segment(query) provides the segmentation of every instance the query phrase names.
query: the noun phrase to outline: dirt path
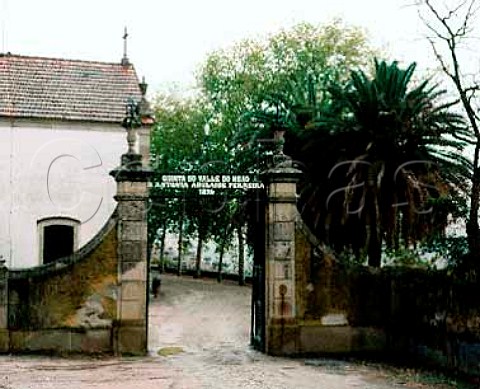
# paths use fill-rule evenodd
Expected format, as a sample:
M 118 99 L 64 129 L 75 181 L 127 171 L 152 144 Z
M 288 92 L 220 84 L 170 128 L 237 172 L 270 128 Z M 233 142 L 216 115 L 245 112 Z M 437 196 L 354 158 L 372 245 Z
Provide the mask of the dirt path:
M 339 361 L 274 358 L 253 351 L 248 347 L 249 339 L 250 289 L 232 284 L 221 285 L 209 280 L 200 281 L 164 275 L 159 299 L 151 302 L 150 337 L 151 356 L 145 358 L 125 359 L 112 358 L 96 360 L 82 358 L 70 359 L 39 357 L 0 357 L 0 388 L 17 389 L 81 389 L 85 388 L 110 389 L 271 389 L 378 389 L 405 388 L 442 389 L 448 387 L 440 385 L 423 385 L 417 381 L 389 373 L 376 366 L 365 366 Z
M 185 351 L 174 356 L 166 357 L 164 361 L 177 376 L 171 388 L 204 388 L 221 389 L 225 388 L 300 389 L 341 389 L 360 388 L 376 389 L 399 388 L 429 388 L 416 382 L 408 382 L 402 377 L 393 377 L 383 370 L 374 366 L 362 366 L 339 361 L 273 358 L 249 349 L 250 302 L 250 288 L 227 284 L 222 285 L 210 280 L 198 281 L 190 279 L 167 276 L 163 281 L 160 299 L 152 304 L 152 323 L 159 323 L 152 326 L 151 341 L 152 351 L 162 349 L 168 351 L 170 347 L 179 347 Z M 438 385 L 430 388 L 442 387 Z

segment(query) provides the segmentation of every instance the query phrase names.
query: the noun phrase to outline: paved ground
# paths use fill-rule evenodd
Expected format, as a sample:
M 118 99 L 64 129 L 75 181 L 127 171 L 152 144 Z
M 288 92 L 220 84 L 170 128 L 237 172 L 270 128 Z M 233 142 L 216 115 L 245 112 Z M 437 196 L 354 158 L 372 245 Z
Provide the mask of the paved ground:
M 81 389 L 85 388 L 110 389 L 241 389 L 374 389 L 407 388 L 438 389 L 448 388 L 439 384 L 433 385 L 422 384 L 410 375 L 398 375 L 374 365 L 363 365 L 337 361 L 272 358 L 253 351 L 248 346 L 249 332 L 250 289 L 232 284 L 219 285 L 214 281 L 201 281 L 164 275 L 160 297 L 151 303 L 150 337 L 151 355 L 145 358 L 129 359 L 108 358 L 95 360 L 82 358 L 70 359 L 39 357 L 0 357 L 0 389 L 53 389 L 62 388 Z

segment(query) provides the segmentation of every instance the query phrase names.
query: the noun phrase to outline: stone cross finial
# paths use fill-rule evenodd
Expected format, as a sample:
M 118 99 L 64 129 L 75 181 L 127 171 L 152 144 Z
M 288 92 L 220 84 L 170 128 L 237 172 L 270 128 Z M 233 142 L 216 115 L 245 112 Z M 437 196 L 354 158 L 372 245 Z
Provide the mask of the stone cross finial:
M 124 39 L 124 51 L 121 63 L 124 66 L 126 66 L 130 64 L 129 61 L 127 54 L 127 40 L 128 36 L 127 27 L 125 27 L 124 30 L 123 41 Z

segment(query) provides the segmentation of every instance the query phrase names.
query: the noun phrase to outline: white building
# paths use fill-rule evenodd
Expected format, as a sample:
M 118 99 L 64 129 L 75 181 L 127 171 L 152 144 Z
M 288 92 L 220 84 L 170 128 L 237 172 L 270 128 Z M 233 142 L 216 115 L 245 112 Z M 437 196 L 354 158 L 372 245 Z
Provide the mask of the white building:
M 145 98 L 146 84 L 140 84 L 134 68 L 125 57 L 121 63 L 110 63 L 31 57 L 0 53 L 0 255 L 11 268 L 31 267 L 54 260 L 81 247 L 97 233 L 112 213 L 116 205 L 114 199 L 115 183 L 109 172 L 120 163 L 120 156 L 127 150 L 126 131 L 120 124 L 124 118 L 127 100 L 131 98 L 138 101 L 146 114 L 148 107 Z M 144 115 L 138 143 L 145 161 L 148 161 L 150 116 Z

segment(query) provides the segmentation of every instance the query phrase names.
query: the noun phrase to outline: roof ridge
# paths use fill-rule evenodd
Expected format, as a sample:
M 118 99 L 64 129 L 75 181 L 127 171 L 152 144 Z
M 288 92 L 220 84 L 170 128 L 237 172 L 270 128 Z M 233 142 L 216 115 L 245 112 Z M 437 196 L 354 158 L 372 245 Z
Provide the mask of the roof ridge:
M 59 61 L 68 62 L 88 63 L 92 64 L 111 65 L 115 65 L 123 67 L 129 67 L 134 68 L 134 64 L 130 63 L 126 66 L 121 64 L 121 62 L 116 62 L 102 61 L 94 60 L 76 59 L 56 57 L 35 56 L 16 54 L 9 52 L 6 53 L 0 52 L 0 58 L 13 58 L 43 60 Z

